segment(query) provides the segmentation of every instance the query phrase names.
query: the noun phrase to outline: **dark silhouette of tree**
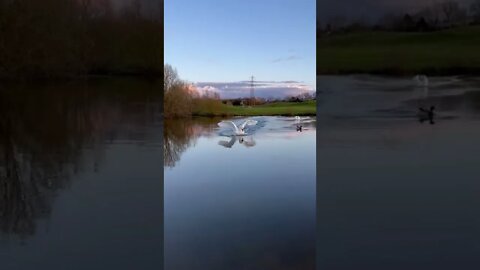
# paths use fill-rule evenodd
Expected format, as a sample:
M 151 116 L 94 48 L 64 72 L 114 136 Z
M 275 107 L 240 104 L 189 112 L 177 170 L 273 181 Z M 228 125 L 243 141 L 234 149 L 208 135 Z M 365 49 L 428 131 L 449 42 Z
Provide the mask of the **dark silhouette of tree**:
M 440 4 L 443 14 L 444 20 L 447 25 L 451 26 L 463 23 L 466 21 L 467 17 L 467 13 L 465 9 L 461 7 L 459 3 L 454 1 L 446 1 Z
M 470 8 L 470 12 L 474 23 L 480 23 L 480 0 L 476 0 L 471 4 Z
M 140 1 L 136 1 L 122 9 L 124 13 L 116 13 L 110 0 L 0 0 L 0 78 L 41 78 L 66 77 L 93 74 L 111 74 L 160 75 L 163 67 L 163 23 L 159 18 L 148 18 L 142 11 Z
M 415 30 L 415 23 L 411 15 L 409 14 L 405 14 L 403 18 L 402 25 L 402 30 L 405 31 L 411 31 Z
M 420 18 L 417 24 L 422 24 L 424 23 L 420 21 L 423 19 L 428 26 L 428 30 L 432 30 L 437 29 L 440 27 L 441 14 L 441 10 L 439 6 L 435 5 L 436 6 L 430 6 L 422 9 L 414 15 L 416 16 L 414 17 Z
M 429 6 L 424 7 L 411 13 L 405 14 L 401 14 L 394 12 L 386 14 L 380 18 L 377 22 L 373 24 L 362 21 L 348 20 L 340 16 L 334 16 L 326 22 L 325 26 L 321 30 L 318 36 L 320 38 L 329 34 L 335 34 L 349 32 L 356 32 L 373 30 L 380 31 L 400 31 L 419 32 L 440 30 L 451 27 L 455 27 L 465 25 L 469 23 L 480 23 L 480 0 L 474 0 L 470 7 L 469 11 L 458 2 L 449 0 L 442 2 L 435 2 Z
M 424 17 L 421 17 L 417 22 L 415 27 L 416 31 L 429 31 L 431 28 Z

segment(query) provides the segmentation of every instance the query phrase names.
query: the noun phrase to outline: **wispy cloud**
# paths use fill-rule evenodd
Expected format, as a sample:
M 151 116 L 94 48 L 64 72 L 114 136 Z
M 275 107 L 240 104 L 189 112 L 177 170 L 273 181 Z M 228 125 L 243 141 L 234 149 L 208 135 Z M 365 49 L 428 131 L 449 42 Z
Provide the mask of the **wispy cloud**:
M 302 59 L 302 58 L 296 55 L 291 55 L 287 57 L 283 57 L 277 58 L 273 60 L 272 59 L 272 63 L 284 62 L 288 61 L 292 61 Z
M 254 81 L 255 97 L 268 98 L 283 98 L 289 96 L 295 96 L 307 92 L 314 92 L 315 90 L 313 87 L 297 81 Z M 199 82 L 194 85 L 199 93 L 211 92 L 218 93 L 222 99 L 236 98 L 249 97 L 251 85 L 249 81 L 241 81 L 237 82 Z

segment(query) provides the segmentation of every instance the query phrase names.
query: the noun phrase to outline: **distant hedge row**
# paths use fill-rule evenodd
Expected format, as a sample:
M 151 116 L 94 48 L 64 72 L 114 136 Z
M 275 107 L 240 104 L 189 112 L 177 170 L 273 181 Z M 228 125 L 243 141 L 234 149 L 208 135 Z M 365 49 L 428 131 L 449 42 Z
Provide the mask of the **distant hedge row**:
M 42 78 L 74 76 L 92 74 L 111 74 L 160 75 L 163 68 L 163 22 L 159 11 L 158 17 L 153 16 L 147 17 L 143 15 L 141 6 L 139 1 L 133 1 L 134 4 L 124 7 L 120 10 L 116 10 L 108 0 L 0 0 L 0 78 Z

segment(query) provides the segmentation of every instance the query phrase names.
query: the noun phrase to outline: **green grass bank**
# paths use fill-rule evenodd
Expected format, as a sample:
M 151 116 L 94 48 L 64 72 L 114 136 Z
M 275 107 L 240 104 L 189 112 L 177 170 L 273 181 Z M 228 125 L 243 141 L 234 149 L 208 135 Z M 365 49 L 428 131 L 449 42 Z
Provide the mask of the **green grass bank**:
M 219 106 L 206 106 L 193 112 L 193 116 L 207 116 L 211 117 L 218 116 L 272 116 L 276 115 L 281 116 L 311 116 L 316 115 L 316 101 L 306 101 L 304 102 L 279 102 L 249 107 L 250 106 L 235 106 L 222 104 Z
M 398 75 L 426 74 L 431 75 L 480 74 L 480 26 L 468 26 L 433 32 L 414 33 L 410 32 L 388 32 L 376 31 L 339 34 L 317 38 L 317 75 L 328 74 L 369 73 L 375 74 Z

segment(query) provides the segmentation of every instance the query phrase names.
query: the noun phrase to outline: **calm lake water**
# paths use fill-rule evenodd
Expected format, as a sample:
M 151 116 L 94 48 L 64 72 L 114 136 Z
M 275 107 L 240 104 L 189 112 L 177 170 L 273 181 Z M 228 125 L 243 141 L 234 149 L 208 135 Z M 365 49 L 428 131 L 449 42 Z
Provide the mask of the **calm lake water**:
M 13 84 L 0 86 L 0 269 L 83 269 L 161 269 L 163 262 L 163 173 L 161 105 L 161 83 L 125 80 L 99 80 L 94 82 L 78 82 L 44 85 Z
M 247 130 L 247 136 L 232 137 L 228 131 L 217 126 L 222 119 L 173 120 L 165 122 L 165 249 L 165 270 L 202 269 L 214 270 L 259 269 L 315 269 L 315 184 L 316 118 L 301 119 L 303 131 L 297 133 L 295 117 L 251 117 L 259 122 Z M 245 118 L 229 119 L 241 123 Z
M 430 78 L 429 88 L 415 86 L 411 78 L 396 78 L 365 76 L 322 76 L 317 78 L 318 104 L 317 179 L 317 269 L 480 269 L 480 157 L 480 78 L 464 77 Z M 435 115 L 432 123 L 417 116 L 418 107 L 428 108 L 435 105 Z

